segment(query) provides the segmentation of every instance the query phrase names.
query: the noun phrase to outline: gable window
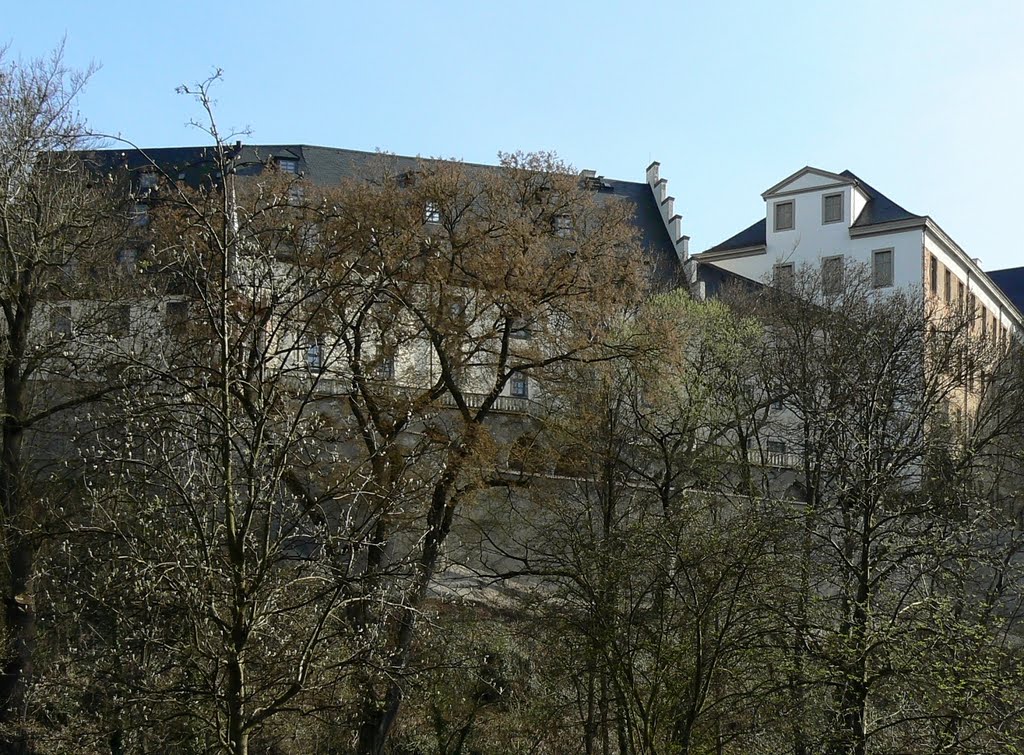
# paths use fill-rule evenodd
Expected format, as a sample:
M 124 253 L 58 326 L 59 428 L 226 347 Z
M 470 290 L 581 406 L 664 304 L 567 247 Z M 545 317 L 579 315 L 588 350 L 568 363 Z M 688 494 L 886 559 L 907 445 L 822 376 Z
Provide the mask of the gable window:
M 441 214 L 439 205 L 434 202 L 427 202 L 424 208 L 424 223 L 436 224 L 441 222 Z
M 510 385 L 510 395 L 514 397 L 523 398 L 529 398 L 529 387 L 528 378 L 524 375 L 518 373 L 512 377 Z
M 795 267 L 793 263 L 783 263 L 774 265 L 773 274 L 773 284 L 777 289 L 789 291 L 793 289 L 795 278 Z
M 830 257 L 822 259 L 822 286 L 823 292 L 827 295 L 835 295 L 841 293 L 843 287 L 844 259 L 842 255 Z
M 893 260 L 893 249 L 880 249 L 872 252 L 872 283 L 874 288 L 890 287 L 894 285 Z
M 778 202 L 774 206 L 774 232 L 790 230 L 794 228 L 794 201 Z
M 822 224 L 842 222 L 844 218 L 843 203 L 843 197 L 842 193 L 823 195 L 822 216 Z

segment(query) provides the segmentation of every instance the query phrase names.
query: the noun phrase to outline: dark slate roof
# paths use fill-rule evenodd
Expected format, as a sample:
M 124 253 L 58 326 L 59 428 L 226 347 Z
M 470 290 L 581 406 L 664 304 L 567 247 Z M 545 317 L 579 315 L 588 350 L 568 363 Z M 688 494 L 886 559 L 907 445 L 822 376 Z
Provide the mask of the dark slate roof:
M 852 223 L 852 227 L 861 227 L 897 221 L 918 219 L 923 220 L 924 216 L 912 213 L 900 206 L 865 182 L 850 171 L 845 169 L 840 175 L 852 179 L 857 182 L 858 187 L 867 195 L 868 200 L 856 220 Z
M 731 250 L 757 246 L 762 246 L 766 244 L 766 219 L 762 218 L 747 228 L 726 240 L 711 248 L 705 251 L 711 252 Z
M 994 282 L 1020 311 L 1024 312 L 1024 266 L 985 272 L 987 276 Z
M 306 145 L 249 145 L 239 144 L 238 175 L 254 175 L 259 173 L 264 165 L 274 159 L 293 159 L 298 161 L 297 168 L 306 179 L 317 185 L 328 186 L 343 180 L 378 175 L 383 165 L 396 174 L 415 170 L 424 163 L 424 158 Z M 99 150 L 88 153 L 87 160 L 100 170 L 145 170 L 155 164 L 173 179 L 181 179 L 193 185 L 216 179 L 213 147 L 176 147 L 139 150 Z M 654 261 L 657 280 L 668 283 L 677 277 L 679 265 L 674 246 L 663 221 L 652 191 L 646 183 L 605 179 L 599 180 L 601 194 L 622 198 L 632 203 L 634 210 L 634 220 L 640 232 L 641 242 Z M 498 166 L 463 163 L 472 169 L 499 170 Z
M 764 287 L 761 283 L 733 272 L 711 263 L 703 262 L 698 262 L 697 273 L 697 281 L 705 284 L 705 297 L 710 298 L 718 298 L 724 289 L 737 287 L 747 290 L 756 290 Z
M 924 216 L 911 213 L 865 182 L 850 171 L 846 170 L 838 175 L 854 180 L 867 197 L 867 203 L 850 227 L 861 227 L 897 221 L 919 219 L 924 221 Z M 761 219 L 737 234 L 705 251 L 710 252 L 726 251 L 766 245 L 766 219 Z

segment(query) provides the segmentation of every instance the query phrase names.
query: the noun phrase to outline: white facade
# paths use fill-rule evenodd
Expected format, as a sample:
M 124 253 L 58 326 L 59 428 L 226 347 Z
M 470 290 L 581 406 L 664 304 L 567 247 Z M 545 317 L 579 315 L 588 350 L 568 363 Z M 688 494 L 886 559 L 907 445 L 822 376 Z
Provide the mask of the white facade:
M 932 293 L 941 300 L 958 301 L 962 290 L 965 299 L 971 295 L 986 319 L 986 329 L 991 327 L 993 317 L 997 326 L 1019 334 L 1024 330 L 1024 320 L 1021 313 L 980 268 L 931 218 L 906 211 L 850 173 L 836 174 L 807 166 L 764 192 L 765 219 L 732 238 L 693 257 L 699 262 L 706 262 L 746 278 L 770 283 L 781 266 L 822 266 L 826 260 L 841 258 L 843 266 L 862 265 L 873 272 L 873 284 L 880 290 L 902 287 Z M 932 284 L 933 268 L 938 279 Z M 949 272 L 949 292 L 945 283 Z

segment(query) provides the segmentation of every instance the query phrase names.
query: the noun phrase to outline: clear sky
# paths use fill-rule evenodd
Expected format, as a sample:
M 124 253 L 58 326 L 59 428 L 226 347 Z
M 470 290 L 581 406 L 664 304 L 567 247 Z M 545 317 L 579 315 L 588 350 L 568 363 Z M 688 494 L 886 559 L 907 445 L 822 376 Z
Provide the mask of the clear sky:
M 551 149 L 579 169 L 590 168 L 607 177 L 643 181 L 646 164 L 659 160 L 695 252 L 712 246 L 765 214 L 760 192 L 807 164 L 833 171 L 851 170 L 912 212 L 930 215 L 986 269 L 1024 265 L 1016 224 L 1022 220 L 1018 194 L 1024 170 L 1024 2 L 976 0 L 731 1 L 624 2 L 563 0 L 390 2 L 148 2 L 12 0 L 5 9 L 0 34 L 14 57 L 42 56 L 67 35 L 67 59 L 75 66 L 100 65 L 80 104 L 91 126 L 151 147 L 204 143 L 202 134 L 185 126 L 195 109 L 174 87 L 205 78 L 215 66 L 225 71 L 218 95 L 220 125 L 252 129 L 248 142 L 309 144 L 494 162 L 499 151 Z

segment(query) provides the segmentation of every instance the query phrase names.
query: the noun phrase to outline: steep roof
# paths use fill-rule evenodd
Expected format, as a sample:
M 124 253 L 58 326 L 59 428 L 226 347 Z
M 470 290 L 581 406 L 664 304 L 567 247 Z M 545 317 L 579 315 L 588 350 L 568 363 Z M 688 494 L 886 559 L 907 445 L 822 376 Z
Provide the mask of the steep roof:
M 748 291 L 756 291 L 763 288 L 763 284 L 734 272 L 708 262 L 699 262 L 697 268 L 696 280 L 705 284 L 705 296 L 709 298 L 718 298 L 725 289 L 736 288 Z
M 766 243 L 766 219 L 762 218 L 743 230 L 726 240 L 707 250 L 709 252 L 726 251 L 751 247 L 764 246 Z
M 851 226 L 857 228 L 904 220 L 925 220 L 925 216 L 918 215 L 910 212 L 896 203 L 848 170 L 838 174 L 826 174 L 849 179 L 868 197 L 866 204 Z M 760 219 L 742 231 L 710 248 L 704 252 L 722 252 L 766 245 L 766 219 Z M 815 169 L 805 168 L 766 192 L 766 196 L 779 186 L 804 173 Z
M 987 276 L 996 284 L 1018 309 L 1024 312 L 1024 267 L 1018 267 L 985 272 Z
M 844 170 L 840 175 L 853 179 L 858 187 L 867 197 L 867 202 L 856 220 L 852 223 L 852 227 L 861 227 L 897 221 L 918 219 L 923 220 L 925 216 L 918 215 L 908 211 L 868 184 L 848 170 Z
M 430 159 L 309 145 L 257 145 L 239 144 L 230 148 L 239 150 L 236 163 L 238 175 L 257 175 L 266 163 L 276 159 L 296 160 L 296 169 L 308 180 L 317 185 L 328 186 L 345 180 L 373 176 L 384 164 L 396 174 L 415 170 Z M 657 281 L 669 282 L 676 277 L 679 265 L 673 244 L 650 187 L 645 183 L 606 179 L 598 179 L 596 191 L 603 195 L 620 198 L 631 203 L 634 209 L 634 222 L 639 231 L 642 244 L 654 263 Z M 112 170 L 145 170 L 155 164 L 172 178 L 196 185 L 215 176 L 214 147 L 202 147 L 180 147 L 137 150 L 98 150 L 88 153 L 86 159 L 99 169 Z M 471 168 L 484 171 L 501 170 L 499 166 L 463 163 Z

